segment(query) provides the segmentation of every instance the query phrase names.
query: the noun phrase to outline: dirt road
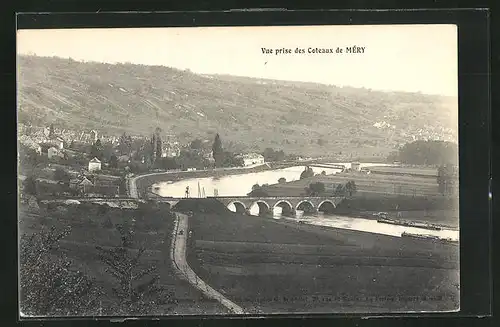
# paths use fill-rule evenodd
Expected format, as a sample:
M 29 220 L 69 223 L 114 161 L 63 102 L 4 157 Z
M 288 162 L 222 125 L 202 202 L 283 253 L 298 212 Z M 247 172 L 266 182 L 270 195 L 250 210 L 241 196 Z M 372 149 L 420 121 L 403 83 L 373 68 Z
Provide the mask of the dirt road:
M 198 277 L 188 264 L 186 260 L 186 240 L 188 232 L 188 216 L 180 213 L 176 213 L 176 222 L 174 228 L 174 232 L 172 244 L 172 257 L 174 266 L 183 277 L 191 284 L 205 295 L 210 298 L 214 299 L 218 301 L 232 312 L 237 314 L 241 314 L 245 313 L 243 309 L 223 296 L 223 295 L 211 287 Z

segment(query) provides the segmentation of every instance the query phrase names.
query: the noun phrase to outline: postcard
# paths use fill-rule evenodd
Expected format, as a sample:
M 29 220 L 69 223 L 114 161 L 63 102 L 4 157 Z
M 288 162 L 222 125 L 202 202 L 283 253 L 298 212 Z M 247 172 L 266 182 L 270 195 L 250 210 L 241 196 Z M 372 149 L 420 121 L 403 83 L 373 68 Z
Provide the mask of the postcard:
M 19 249 L 19 310 L 21 319 L 44 317 L 313 314 L 318 313 L 360 313 L 455 312 L 460 310 L 458 176 L 458 106 L 457 27 L 453 25 L 336 25 L 324 26 L 197 27 L 17 30 Z

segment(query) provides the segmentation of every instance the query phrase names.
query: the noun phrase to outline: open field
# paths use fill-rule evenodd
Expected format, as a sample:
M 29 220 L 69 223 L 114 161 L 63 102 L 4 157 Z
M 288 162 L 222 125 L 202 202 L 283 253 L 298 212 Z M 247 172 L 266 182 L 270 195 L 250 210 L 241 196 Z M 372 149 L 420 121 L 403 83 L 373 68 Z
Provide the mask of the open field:
M 333 192 L 334 188 L 339 184 L 344 184 L 351 180 L 356 183 L 357 193 L 361 194 L 366 193 L 395 194 L 415 196 L 435 196 L 439 195 L 437 182 L 436 178 L 428 177 L 405 176 L 397 175 L 375 174 L 368 174 L 351 172 L 349 173 L 339 173 L 331 175 L 319 175 L 296 181 L 289 182 L 285 184 L 278 184 L 266 186 L 265 189 L 268 194 L 272 196 L 277 195 L 291 195 L 298 196 L 304 193 L 304 189 L 312 183 L 321 182 L 325 184 L 326 192 Z
M 422 240 L 405 239 L 375 234 L 298 224 L 257 217 L 243 216 L 237 214 L 220 212 L 209 214 L 195 214 L 190 220 L 191 239 L 188 249 L 188 262 L 199 276 L 230 299 L 251 312 L 270 313 L 285 312 L 370 312 L 408 310 L 453 310 L 458 308 L 458 246 L 450 244 L 440 244 Z
M 218 302 L 206 299 L 196 290 L 186 282 L 175 275 L 170 259 L 171 230 L 173 226 L 173 219 L 170 212 L 161 208 L 117 209 L 104 206 L 86 203 L 84 204 L 51 208 L 41 208 L 39 212 L 35 212 L 26 206 L 21 206 L 19 217 L 19 229 L 21 234 L 28 234 L 55 226 L 60 229 L 71 226 L 71 233 L 60 242 L 60 252 L 64 253 L 73 263 L 75 269 L 80 269 L 96 279 L 98 285 L 102 286 L 106 294 L 103 304 L 103 311 L 110 310 L 107 314 L 113 314 L 112 310 L 113 304 L 120 303 L 120 299 L 116 297 L 112 291 L 115 281 L 109 274 L 104 271 L 105 266 L 98 258 L 98 252 L 95 247 L 100 246 L 106 248 L 118 246 L 120 242 L 120 235 L 113 226 L 117 224 L 128 223 L 134 223 L 134 243 L 131 247 L 131 252 L 136 252 L 141 245 L 146 248 L 140 263 L 141 267 L 157 266 L 161 285 L 166 288 L 171 295 L 167 303 L 156 309 L 150 314 L 199 314 L 222 313 L 228 312 Z

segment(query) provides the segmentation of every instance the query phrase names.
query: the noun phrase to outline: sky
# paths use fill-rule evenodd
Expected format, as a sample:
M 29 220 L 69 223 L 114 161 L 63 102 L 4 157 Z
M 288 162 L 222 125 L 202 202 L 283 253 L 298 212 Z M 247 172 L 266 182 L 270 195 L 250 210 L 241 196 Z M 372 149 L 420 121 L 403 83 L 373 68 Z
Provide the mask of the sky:
M 79 60 L 113 63 L 126 62 L 149 65 L 160 65 L 184 69 L 203 74 L 223 74 L 294 81 L 314 82 L 342 86 L 362 87 L 376 90 L 418 92 L 454 96 L 458 94 L 458 68 L 457 27 L 453 25 L 374 25 L 342 26 L 227 27 L 101 29 L 19 30 L 17 36 L 17 50 L 19 54 L 34 54 L 40 56 L 54 56 Z M 344 53 L 308 53 L 308 48 L 338 48 L 342 49 Z M 364 47 L 363 53 L 346 53 L 346 47 Z M 292 54 L 276 54 L 275 49 L 289 48 Z M 273 54 L 262 54 L 263 47 L 273 49 Z M 304 49 L 305 53 L 295 54 L 296 47 Z

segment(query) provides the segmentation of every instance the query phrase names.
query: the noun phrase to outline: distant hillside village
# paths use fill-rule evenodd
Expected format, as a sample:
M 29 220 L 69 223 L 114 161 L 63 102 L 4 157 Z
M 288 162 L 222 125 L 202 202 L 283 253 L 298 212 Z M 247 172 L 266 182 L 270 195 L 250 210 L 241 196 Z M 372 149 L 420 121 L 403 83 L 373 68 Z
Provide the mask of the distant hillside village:
M 36 127 L 19 124 L 18 131 L 18 139 L 19 173 L 22 186 L 31 185 L 31 193 L 63 196 L 106 196 L 117 197 L 126 194 L 126 179 L 129 175 L 153 171 L 178 170 L 188 171 L 211 168 L 261 165 L 265 163 L 264 155 L 257 153 L 234 153 L 224 150 L 219 136 L 213 141 L 196 139 L 188 144 L 179 144 L 174 135 L 168 135 L 157 128 L 150 137 L 126 135 L 125 133 L 119 137 L 103 135 L 97 130 L 79 131 L 58 128 L 52 125 L 44 127 Z M 266 154 L 272 159 L 274 152 Z
M 215 168 L 246 167 L 259 166 L 272 163 L 274 168 L 286 167 L 311 158 L 304 158 L 299 155 L 286 154 L 281 150 L 267 148 L 261 153 L 252 152 L 246 153 L 229 151 L 231 142 L 226 140 L 224 145 L 219 133 L 212 139 L 195 139 L 185 145 L 178 142 L 175 136 L 164 132 L 159 126 L 149 136 L 128 135 L 124 133 L 120 136 L 107 136 L 95 130 L 79 131 L 58 128 L 53 125 L 42 127 L 37 127 L 18 124 L 18 150 L 20 187 L 28 194 L 39 196 L 62 196 L 115 197 L 128 195 L 126 179 L 132 175 L 150 172 L 205 170 Z M 458 175 L 453 169 L 458 166 L 458 146 L 451 142 L 418 140 L 404 145 L 387 157 L 388 162 L 409 165 L 440 167 L 439 173 L 444 176 Z M 355 160 L 338 157 L 336 162 L 352 162 L 352 171 L 369 172 L 361 169 Z

